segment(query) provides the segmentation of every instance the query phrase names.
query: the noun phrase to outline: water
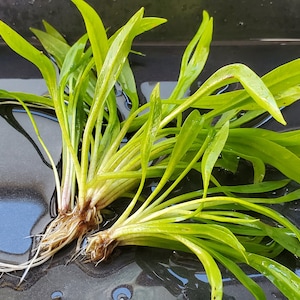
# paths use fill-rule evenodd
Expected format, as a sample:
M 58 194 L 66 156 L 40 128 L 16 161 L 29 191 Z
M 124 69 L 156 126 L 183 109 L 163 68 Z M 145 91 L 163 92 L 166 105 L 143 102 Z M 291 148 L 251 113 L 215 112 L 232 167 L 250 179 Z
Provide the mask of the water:
M 115 300 L 128 300 L 132 299 L 133 291 L 132 286 L 126 285 L 122 285 L 124 286 L 119 286 L 115 288 L 112 292 L 112 299 Z
M 201 263 L 193 255 L 189 254 L 152 248 L 142 248 L 137 251 L 136 261 L 143 271 L 137 279 L 137 283 L 144 286 L 164 286 L 174 298 L 171 299 L 183 299 L 196 300 L 200 297 L 204 300 L 210 300 L 210 288 L 206 274 Z M 235 280 L 227 275 L 225 269 L 220 266 L 226 280 L 224 280 L 225 288 L 223 300 L 239 299 L 233 297 L 234 293 L 234 287 L 238 286 Z
M 26 194 L 26 191 L 21 191 L 15 195 L 7 195 L 3 196 L 3 194 L 8 194 L 0 190 L 0 229 L 1 227 L 0 236 L 0 251 L 13 254 L 23 254 L 29 250 L 32 243 L 32 229 L 39 219 L 44 215 L 47 210 L 45 203 L 43 203 L 38 195 L 34 195 Z
M 0 157 L 0 244 L 0 260 L 15 263 L 21 263 L 28 260 L 33 242 L 33 236 L 42 232 L 50 220 L 48 209 L 50 201 L 54 194 L 55 188 L 53 173 L 47 157 L 36 136 L 31 123 L 26 113 L 18 107 L 11 105 L 0 104 L 0 132 L 1 136 Z M 60 159 L 61 145 L 60 130 L 55 118 L 45 112 L 37 111 L 33 112 L 34 117 L 38 125 L 41 134 L 53 157 L 57 163 Z
M 63 293 L 60 291 L 56 291 L 51 294 L 51 299 L 54 300 L 61 300 L 63 296 Z

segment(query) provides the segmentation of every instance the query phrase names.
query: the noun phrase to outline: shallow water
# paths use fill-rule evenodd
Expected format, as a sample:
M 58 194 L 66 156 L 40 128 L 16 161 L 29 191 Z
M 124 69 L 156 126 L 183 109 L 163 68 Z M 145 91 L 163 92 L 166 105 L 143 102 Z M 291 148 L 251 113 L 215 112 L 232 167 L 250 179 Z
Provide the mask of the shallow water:
M 36 136 L 31 123 L 26 113 L 17 106 L 0 104 L 0 132 L 1 136 L 0 159 L 0 246 L 0 257 L 1 261 L 8 261 L 12 263 L 18 263 L 26 261 L 30 254 L 33 240 L 32 236 L 43 232 L 46 225 L 50 220 L 48 210 L 50 201 L 54 194 L 55 187 L 52 168 L 49 165 L 48 159 Z M 55 161 L 59 163 L 61 150 L 60 139 L 60 130 L 56 121 L 50 115 L 43 112 L 33 112 L 34 117 L 39 127 L 41 135 L 53 156 Z
M 13 254 L 23 254 L 30 249 L 32 242 L 31 232 L 33 227 L 47 210 L 46 206 L 37 195 L 27 195 L 21 192 L 21 195 L 16 194 L 16 197 L 10 196 L 3 196 L 3 191 L 0 191 L 0 229 L 1 227 L 0 236 L 0 251 Z

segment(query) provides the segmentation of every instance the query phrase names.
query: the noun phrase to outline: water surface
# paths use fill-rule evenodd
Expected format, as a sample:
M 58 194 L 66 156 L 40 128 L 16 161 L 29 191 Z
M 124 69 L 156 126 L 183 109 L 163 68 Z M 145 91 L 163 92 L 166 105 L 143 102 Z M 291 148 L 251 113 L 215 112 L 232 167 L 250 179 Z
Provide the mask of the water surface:
M 0 229 L 1 227 L 0 236 L 0 251 L 15 254 L 23 254 L 30 249 L 32 242 L 32 229 L 39 219 L 46 211 L 47 209 L 45 205 L 37 195 L 31 195 L 25 192 L 21 193 L 21 195 L 15 194 L 10 196 L 0 190 Z

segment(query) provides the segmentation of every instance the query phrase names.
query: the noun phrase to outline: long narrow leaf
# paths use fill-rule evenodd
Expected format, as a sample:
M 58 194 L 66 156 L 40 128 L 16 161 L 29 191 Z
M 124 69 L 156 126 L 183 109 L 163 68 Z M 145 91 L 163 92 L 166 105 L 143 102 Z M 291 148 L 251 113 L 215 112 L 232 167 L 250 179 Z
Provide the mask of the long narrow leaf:
M 260 272 L 271 281 L 274 285 L 278 287 L 287 298 L 291 300 L 298 300 L 300 297 L 300 278 L 293 272 L 286 267 L 271 259 L 255 254 L 250 253 L 247 255 L 249 262 L 249 264 Z
M 211 255 L 199 245 L 197 243 L 194 238 L 189 238 L 183 237 L 179 235 L 173 235 L 173 237 L 179 241 L 192 251 L 199 259 L 203 265 L 205 270 L 208 277 L 209 282 L 211 286 L 211 300 L 221 300 L 223 295 L 223 287 L 221 274 L 219 269 L 216 263 Z
M 252 294 L 255 298 L 257 300 L 265 300 L 266 298 L 265 294 L 262 288 L 246 274 L 244 272 L 237 264 L 228 258 L 215 251 L 210 250 L 210 253 L 221 263 L 242 283 Z
M 31 28 L 31 30 L 39 40 L 44 48 L 49 54 L 53 56 L 55 60 L 59 67 L 61 67 L 63 63 L 65 57 L 70 48 L 70 46 L 66 43 L 65 42 L 58 39 L 54 36 L 50 35 L 50 34 L 37 29 Z
M 207 148 L 203 156 L 201 165 L 202 167 L 203 184 L 204 190 L 204 197 L 206 197 L 207 191 L 209 185 L 211 173 L 214 167 L 216 162 L 220 155 L 226 142 L 228 136 L 229 130 L 229 122 L 226 122 L 223 126 L 216 134 L 212 141 Z
M 118 77 L 122 69 L 130 50 L 131 44 L 134 37 L 133 33 L 135 26 L 138 26 L 143 14 L 143 10 L 139 10 L 123 28 L 113 42 L 109 49 L 97 80 L 94 99 L 90 111 L 83 137 L 82 145 L 81 166 L 81 185 L 85 185 L 88 169 L 88 157 L 90 136 L 91 136 L 95 123 L 97 119 L 99 110 L 103 108 L 104 104 Z M 81 202 L 86 192 L 84 187 L 80 192 L 79 198 Z
M 150 111 L 147 123 L 145 125 L 145 129 L 143 133 L 143 137 L 141 141 L 142 144 L 141 149 L 141 163 L 142 175 L 139 188 L 135 196 L 116 223 L 120 223 L 126 219 L 129 215 L 133 209 L 144 186 L 145 181 L 147 177 L 147 169 L 149 164 L 149 160 L 151 153 L 152 148 L 158 132 L 161 119 L 162 112 L 159 85 L 158 83 L 152 92 L 150 100 Z
M 203 90 L 207 90 L 206 95 L 208 95 L 215 91 L 216 89 L 228 84 L 238 81 L 242 84 L 245 90 L 253 99 L 258 104 L 267 111 L 279 122 L 283 124 L 286 124 L 273 96 L 269 90 L 266 87 L 262 80 L 250 69 L 246 66 L 242 64 L 234 64 L 223 67 L 217 71 L 205 82 L 199 90 L 199 94 L 203 88 Z M 244 103 L 242 102 L 237 105 L 234 100 L 232 105 L 225 110 L 232 109 Z M 209 112 L 207 115 L 210 116 Z
M 28 42 L 21 36 L 2 21 L 0 21 L 0 34 L 3 39 L 10 48 L 21 56 L 34 64 L 41 71 L 42 75 L 45 80 L 50 93 L 50 94 L 55 90 L 56 86 L 56 72 L 54 67 L 50 59 L 45 56 L 42 52 L 37 49 Z
M 66 40 L 61 33 L 58 32 L 52 25 L 47 22 L 48 21 L 43 20 L 42 22 L 46 32 L 50 35 L 61 41 L 62 41 L 62 42 L 67 44 L 67 41 Z
M 99 75 L 107 53 L 108 49 L 108 40 L 105 28 L 104 27 L 102 21 L 94 9 L 84 1 L 80 0 L 71 0 L 76 5 L 80 12 L 85 22 L 87 32 L 93 50 L 93 54 L 98 75 Z
M 242 154 L 254 156 L 260 159 L 266 164 L 268 164 L 276 168 L 288 177 L 298 182 L 300 182 L 299 174 L 298 170 L 300 169 L 300 158 L 286 148 L 276 143 L 266 139 L 247 135 L 242 138 L 241 137 L 233 136 L 229 135 L 227 143 L 225 149 L 230 151 L 232 150 Z

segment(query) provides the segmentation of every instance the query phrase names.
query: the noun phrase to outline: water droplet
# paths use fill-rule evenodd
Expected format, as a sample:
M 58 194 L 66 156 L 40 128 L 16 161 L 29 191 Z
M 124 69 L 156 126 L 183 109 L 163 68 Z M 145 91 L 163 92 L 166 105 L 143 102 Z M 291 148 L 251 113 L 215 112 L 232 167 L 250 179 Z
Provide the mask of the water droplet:
M 123 285 L 114 289 L 112 293 L 112 299 L 115 300 L 128 300 L 132 299 L 133 290 L 131 286 L 127 285 Z
M 272 292 L 271 294 L 274 299 L 282 299 L 282 295 L 278 292 Z
M 51 299 L 54 300 L 62 300 L 63 294 L 61 291 L 54 291 L 51 295 Z

